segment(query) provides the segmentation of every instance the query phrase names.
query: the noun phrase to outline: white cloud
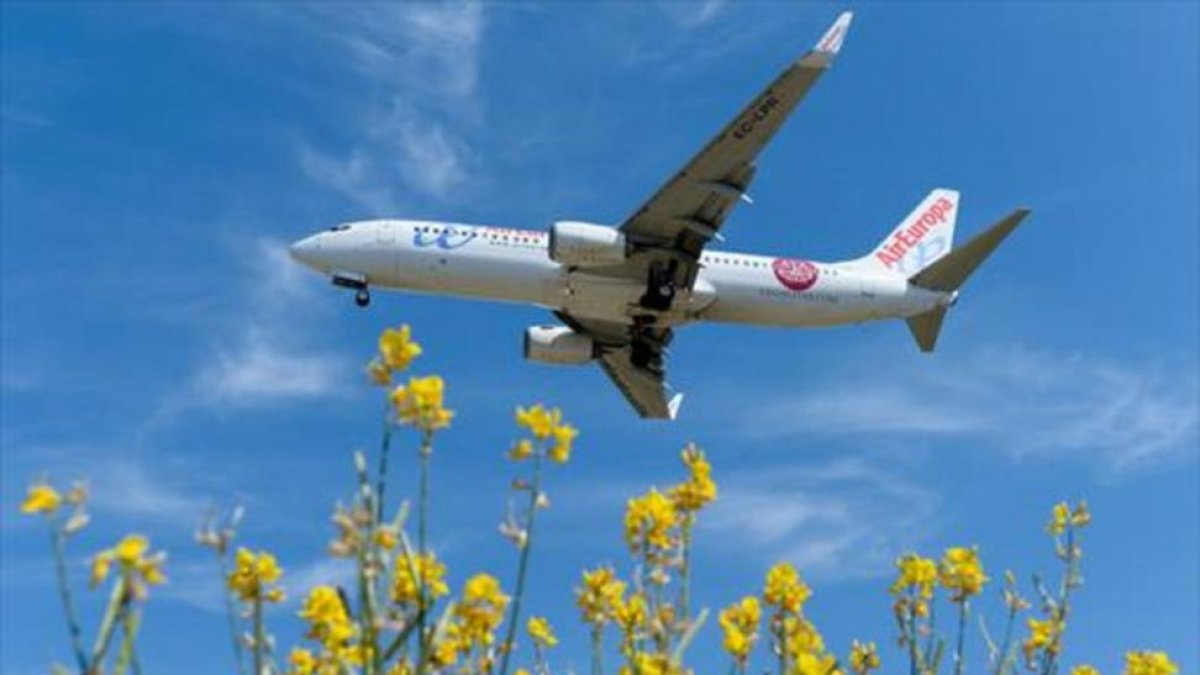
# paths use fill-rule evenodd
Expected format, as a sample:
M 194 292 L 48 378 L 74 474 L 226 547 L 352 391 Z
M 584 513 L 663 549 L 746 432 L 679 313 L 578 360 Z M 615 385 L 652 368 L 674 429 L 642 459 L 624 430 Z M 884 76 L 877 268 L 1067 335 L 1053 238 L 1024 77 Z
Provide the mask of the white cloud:
M 341 49 L 349 64 L 363 76 L 382 84 L 410 89 L 441 97 L 459 98 L 472 96 L 478 80 L 478 51 L 485 24 L 483 5 L 475 2 L 449 2 L 445 3 L 368 3 L 307 6 L 318 30 Z
M 702 521 L 702 527 L 720 535 L 724 548 L 733 540 L 738 546 L 774 560 L 787 560 L 797 565 L 806 575 L 829 578 L 873 576 L 886 573 L 895 557 L 929 537 L 937 502 L 936 495 L 859 459 L 846 459 L 814 467 L 788 467 L 735 473 L 720 482 L 721 495 Z
M 285 243 L 270 239 L 261 239 L 246 247 L 255 254 L 246 258 L 249 293 L 245 304 L 230 320 L 225 337 L 217 341 L 191 378 L 191 385 L 181 395 L 166 402 L 155 418 L 170 417 L 182 410 L 201 405 L 245 406 L 286 400 L 311 399 L 331 395 L 341 386 L 347 367 L 340 357 L 310 350 L 299 336 L 305 334 L 294 310 L 302 304 L 309 307 L 310 293 L 304 279 L 305 270 L 288 256 Z
M 479 67 L 479 50 L 485 25 L 483 6 L 477 3 L 384 4 L 312 6 L 307 9 L 317 35 L 336 46 L 347 67 L 361 79 L 365 103 L 355 108 L 359 118 L 345 122 L 348 128 L 359 129 L 361 135 L 342 151 L 326 151 L 302 139 L 297 151 L 302 171 L 312 180 L 339 193 L 364 208 L 379 214 L 394 210 L 399 200 L 395 188 L 402 183 L 415 192 L 445 200 L 470 179 L 473 156 L 456 126 L 473 123 L 479 115 L 475 100 Z
M 840 383 L 813 387 L 798 395 L 781 397 L 748 417 L 748 426 L 767 436 L 806 434 L 921 434 L 980 439 L 1019 456 L 1075 454 L 1102 458 L 1111 469 L 1122 470 L 1196 454 L 1199 411 L 1197 377 L 1185 369 L 1169 373 L 1155 367 L 1134 368 L 1076 355 L 1066 356 L 1014 348 L 983 350 L 957 363 L 934 369 L 927 365 L 893 368 L 881 384 L 877 373 L 830 374 Z
M 98 512 L 114 514 L 134 520 L 152 519 L 176 524 L 195 522 L 203 513 L 210 501 L 195 492 L 197 487 L 183 484 L 166 476 L 175 476 L 179 472 L 154 472 L 145 463 L 129 457 L 115 458 L 110 455 L 102 462 L 95 462 L 87 471 L 91 491 L 90 506 Z
M 707 23 L 718 15 L 727 3 L 727 0 L 702 0 L 698 2 L 686 3 L 668 3 L 659 5 L 671 21 L 684 28 L 691 28 Z
M 309 178 L 337 192 L 376 215 L 395 211 L 399 202 L 393 179 L 398 178 L 415 191 L 441 199 L 449 198 L 455 190 L 470 181 L 470 167 L 476 162 L 468 146 L 445 125 L 420 112 L 418 108 L 400 98 L 394 98 L 390 109 L 377 106 L 369 110 L 369 119 L 360 125 L 364 137 L 361 143 L 340 156 L 322 151 L 303 141 L 297 146 L 301 168 Z
M 308 398 L 324 396 L 332 391 L 339 382 L 343 365 L 340 360 L 331 356 L 299 352 L 291 353 L 285 352 L 260 333 L 250 332 L 239 340 L 232 351 L 216 356 L 208 366 L 201 370 L 196 379 L 196 386 L 204 401 L 242 405 L 284 398 Z
M 65 487 L 75 480 L 84 480 L 89 490 L 88 508 L 103 519 L 114 518 L 142 523 L 149 522 L 175 529 L 189 526 L 198 520 L 210 503 L 203 483 L 208 477 L 162 453 L 148 454 L 110 445 L 65 444 L 61 445 L 33 445 L 7 448 L 6 465 L 13 469 L 14 476 L 22 474 L 44 476 L 57 486 Z M 26 472 L 16 467 L 35 467 Z

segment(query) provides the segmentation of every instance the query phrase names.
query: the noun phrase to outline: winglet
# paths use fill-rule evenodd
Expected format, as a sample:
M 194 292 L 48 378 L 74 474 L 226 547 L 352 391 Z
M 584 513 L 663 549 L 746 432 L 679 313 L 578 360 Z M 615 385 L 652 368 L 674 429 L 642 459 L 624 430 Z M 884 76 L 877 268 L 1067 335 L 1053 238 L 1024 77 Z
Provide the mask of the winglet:
M 677 416 L 679 410 L 683 399 L 683 393 L 676 393 L 668 403 L 669 419 L 674 420 Z
M 814 51 L 820 52 L 831 57 L 837 54 L 840 50 L 849 28 L 853 15 L 849 10 L 840 14 L 838 18 L 826 32 L 816 45 Z

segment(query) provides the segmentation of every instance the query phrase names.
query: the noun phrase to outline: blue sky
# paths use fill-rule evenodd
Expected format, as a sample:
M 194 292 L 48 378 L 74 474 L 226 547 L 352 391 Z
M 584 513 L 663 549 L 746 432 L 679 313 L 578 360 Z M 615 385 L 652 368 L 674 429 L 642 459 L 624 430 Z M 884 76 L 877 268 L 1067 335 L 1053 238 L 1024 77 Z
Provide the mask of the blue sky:
M 170 550 L 170 584 L 154 594 L 142 658 L 152 672 L 207 673 L 227 667 L 214 573 L 189 540 L 197 517 L 212 504 L 246 504 L 245 542 L 280 552 L 292 590 L 340 574 L 323 559 L 329 506 L 350 491 L 350 450 L 375 447 L 379 404 L 358 375 L 382 327 L 410 321 L 427 349 L 418 369 L 446 376 L 459 422 L 438 444 L 434 482 L 434 541 L 458 580 L 481 568 L 511 579 L 515 555 L 494 531 L 504 511 L 512 406 L 538 400 L 563 406 L 583 432 L 574 461 L 552 474 L 529 608 L 552 617 L 564 638 L 556 666 L 584 666 L 586 637 L 569 604 L 579 568 L 606 561 L 628 569 L 618 532 L 623 500 L 648 486 L 677 480 L 677 450 L 690 439 L 708 449 L 723 494 L 699 534 L 697 597 L 713 610 L 758 587 L 763 571 L 780 558 L 795 561 L 817 589 L 809 612 L 839 652 L 855 637 L 880 642 L 888 672 L 900 672 L 885 588 L 896 553 L 978 543 L 989 571 L 1052 572 L 1054 562 L 1041 528 L 1054 501 L 1087 497 L 1097 517 L 1085 540 L 1087 581 L 1069 632 L 1066 660 L 1116 672 L 1125 648 L 1166 648 L 1188 673 L 1200 669 L 1198 405 L 1198 10 L 1194 4 L 863 4 L 841 56 L 761 159 L 753 196 L 727 223 L 728 247 L 829 260 L 862 255 L 934 186 L 962 189 L 961 237 L 1022 204 L 1035 214 L 968 285 L 932 357 L 920 355 L 899 322 L 808 332 L 697 325 L 682 331 L 672 351 L 673 382 L 690 394 L 676 424 L 639 422 L 598 370 L 537 367 L 519 359 L 521 330 L 548 317 L 534 308 L 378 293 L 369 312 L 286 258 L 284 244 L 340 220 L 397 215 L 541 229 L 560 217 L 619 223 L 772 76 L 816 40 L 843 5 L 697 4 L 282 6 L 4 3 L 2 10 L 2 459 L 0 669 L 22 675 L 66 659 L 41 524 L 14 514 L 26 482 L 39 475 L 91 477 L 96 521 L 74 544 L 77 563 L 133 528 Z M 703 673 L 721 664 L 715 625 L 692 656 Z M 285 645 L 300 635 L 287 607 L 273 617 Z M 998 621 L 996 592 L 981 604 Z

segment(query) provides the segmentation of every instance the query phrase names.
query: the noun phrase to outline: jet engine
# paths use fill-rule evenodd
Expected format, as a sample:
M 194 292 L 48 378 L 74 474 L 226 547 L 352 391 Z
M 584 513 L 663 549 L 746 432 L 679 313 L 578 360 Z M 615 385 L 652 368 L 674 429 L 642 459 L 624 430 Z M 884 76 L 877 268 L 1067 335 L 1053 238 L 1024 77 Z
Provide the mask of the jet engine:
M 549 232 L 549 255 L 552 260 L 571 267 L 593 267 L 619 264 L 626 259 L 628 252 L 625 235 L 617 229 L 589 223 L 572 221 L 558 221 L 553 224 Z
M 558 365 L 577 364 L 587 363 L 596 357 L 596 345 L 590 336 L 578 333 L 565 326 L 549 326 L 541 325 L 528 328 L 524 338 L 524 357 L 529 360 Z

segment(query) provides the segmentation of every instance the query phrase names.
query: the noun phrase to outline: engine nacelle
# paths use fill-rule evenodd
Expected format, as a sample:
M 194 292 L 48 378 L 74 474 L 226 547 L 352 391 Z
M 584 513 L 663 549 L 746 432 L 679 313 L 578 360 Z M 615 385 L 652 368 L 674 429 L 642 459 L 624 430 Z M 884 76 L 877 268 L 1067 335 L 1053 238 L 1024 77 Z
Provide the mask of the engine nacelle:
M 593 267 L 619 264 L 627 259 L 628 251 L 625 235 L 617 229 L 589 223 L 572 221 L 558 221 L 553 224 L 549 233 L 549 255 L 551 259 L 564 265 L 576 267 Z
M 524 339 L 524 355 L 526 359 L 545 363 L 561 365 L 587 363 L 596 357 L 596 344 L 590 336 L 578 333 L 565 326 L 533 326 L 527 329 Z

